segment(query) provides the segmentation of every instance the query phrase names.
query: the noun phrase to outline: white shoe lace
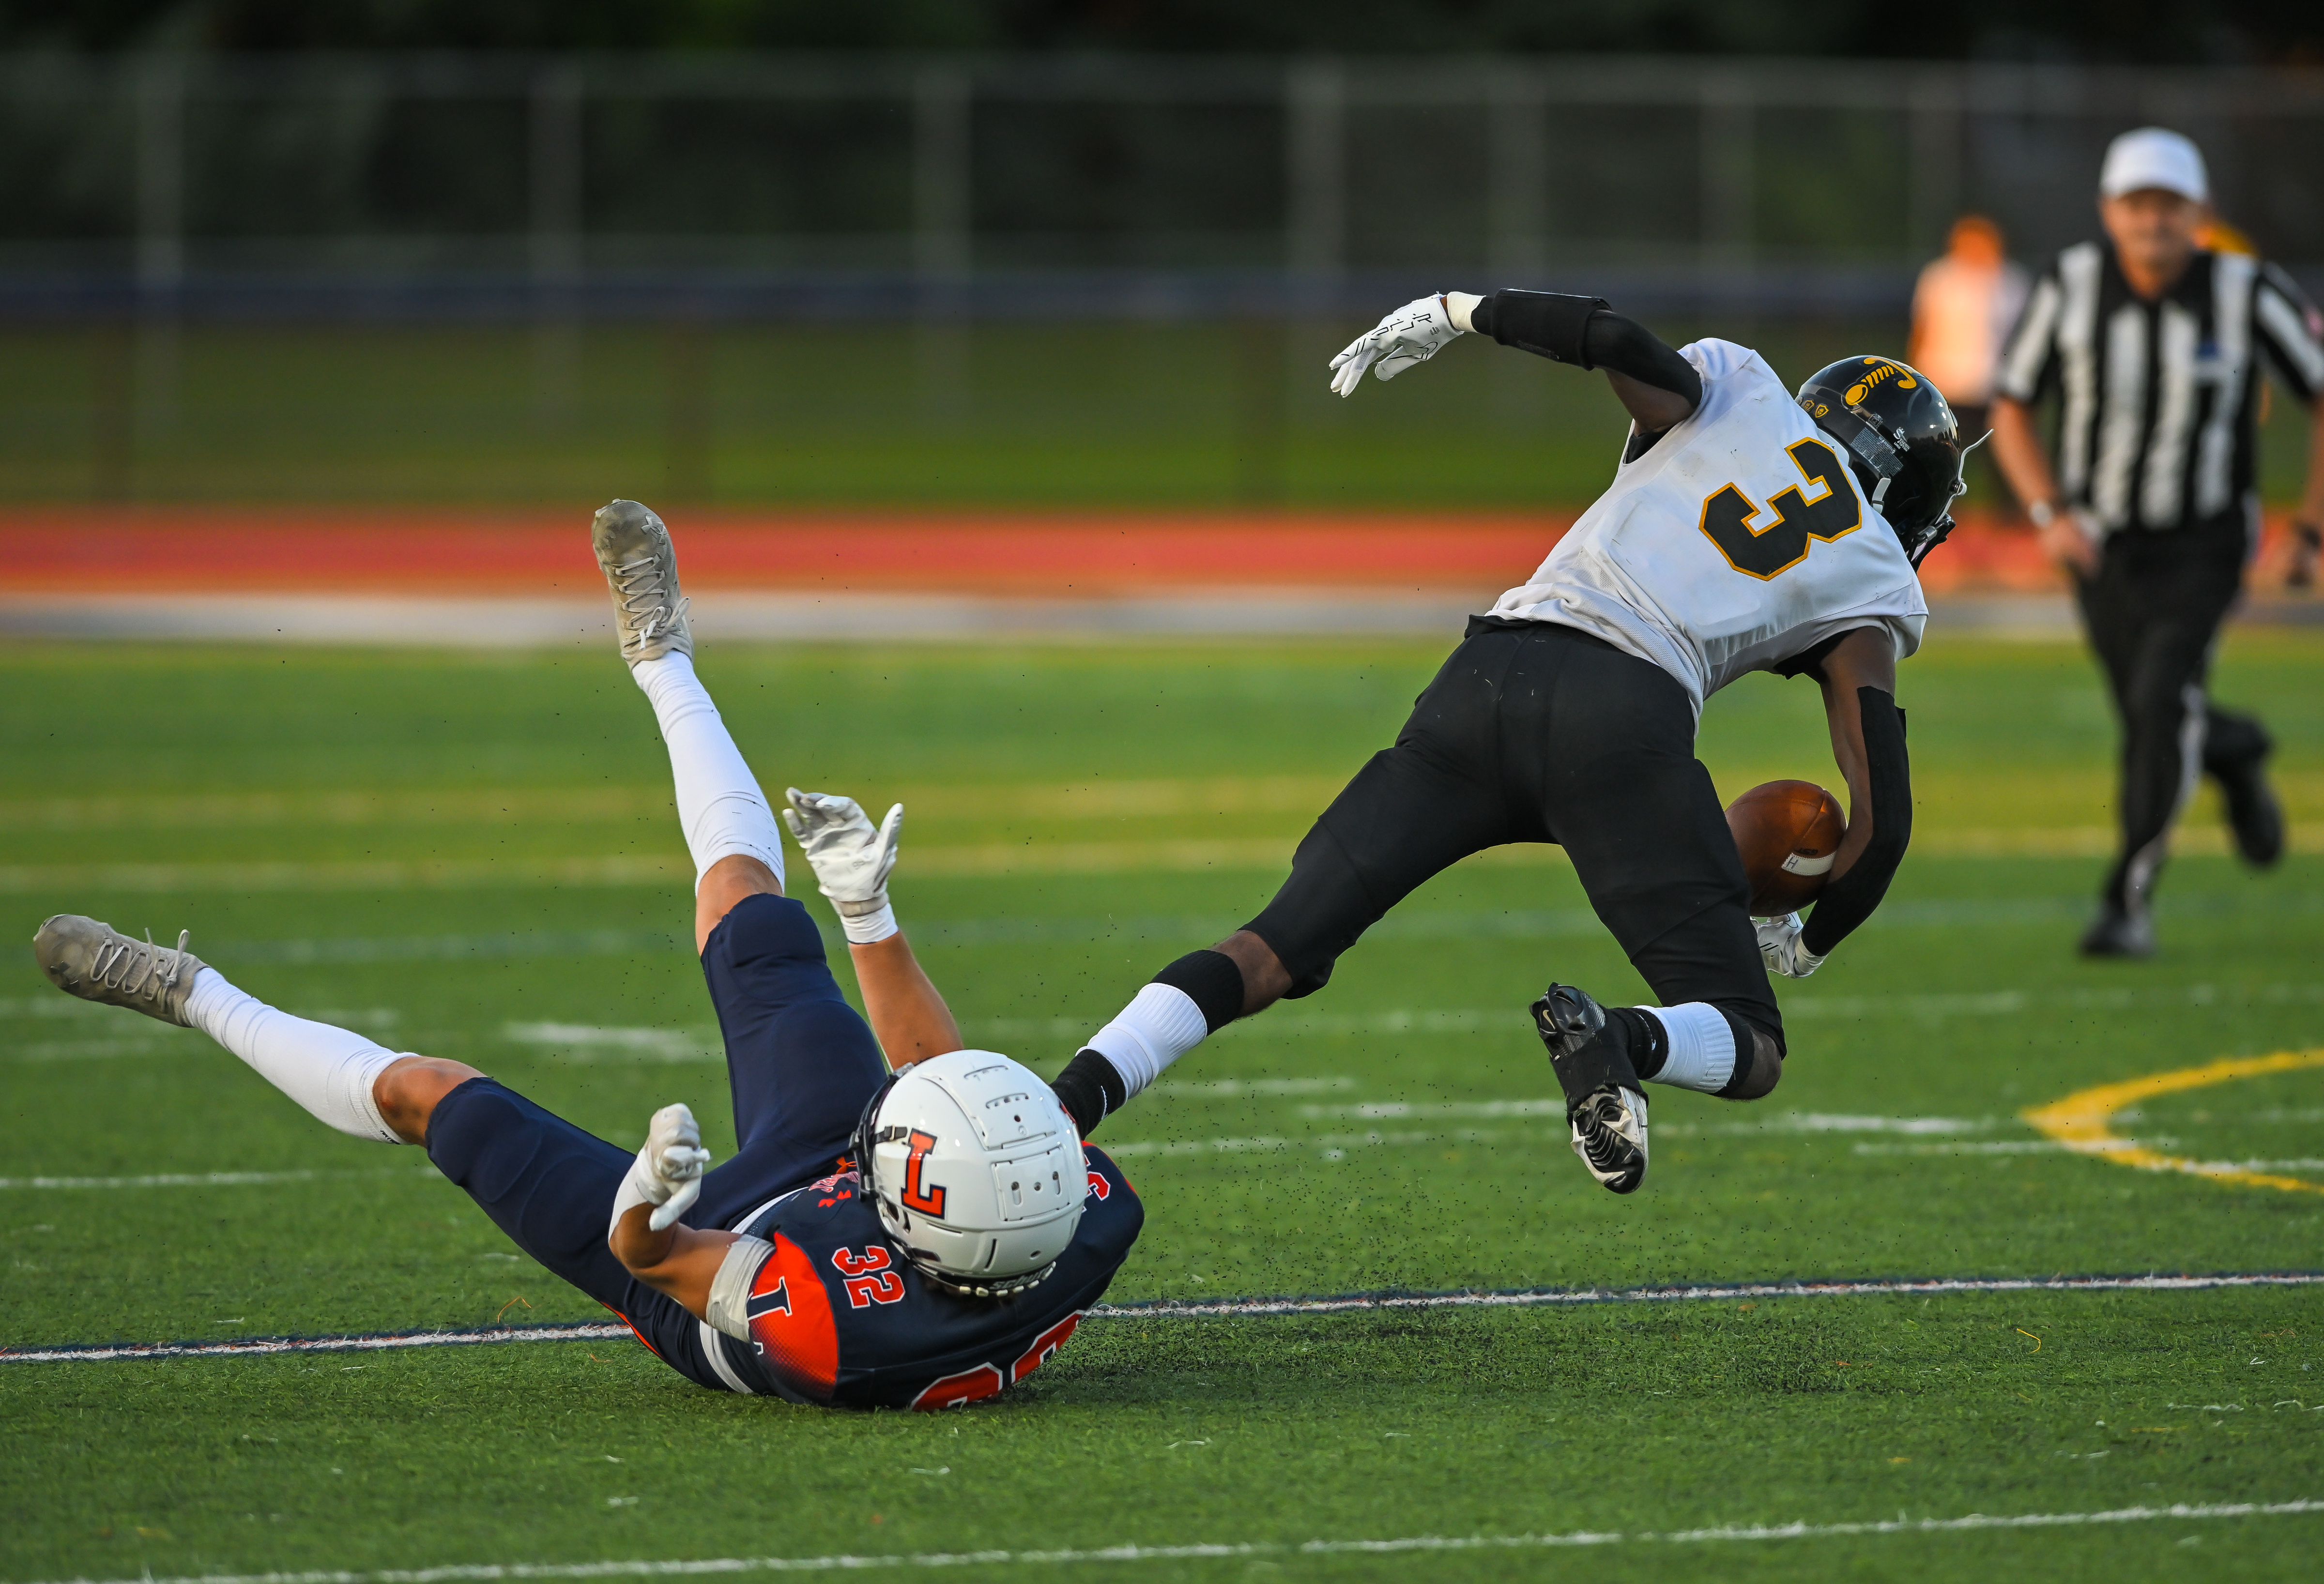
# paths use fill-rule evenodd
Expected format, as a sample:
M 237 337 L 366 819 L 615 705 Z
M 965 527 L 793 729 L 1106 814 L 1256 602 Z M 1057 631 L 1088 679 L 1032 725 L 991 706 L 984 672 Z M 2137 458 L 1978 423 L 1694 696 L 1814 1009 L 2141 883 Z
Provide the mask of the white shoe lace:
M 625 647 L 641 648 L 677 630 L 690 606 L 690 600 L 682 596 L 671 602 L 659 558 L 650 554 L 635 560 L 613 566 L 617 603 L 624 619 L 634 629 Z
M 182 929 L 175 950 L 161 948 L 152 940 L 149 927 L 146 940 L 142 944 L 116 934 L 98 947 L 91 965 L 91 979 L 98 985 L 130 998 L 143 997 L 158 1001 L 174 989 L 183 971 L 191 932 Z

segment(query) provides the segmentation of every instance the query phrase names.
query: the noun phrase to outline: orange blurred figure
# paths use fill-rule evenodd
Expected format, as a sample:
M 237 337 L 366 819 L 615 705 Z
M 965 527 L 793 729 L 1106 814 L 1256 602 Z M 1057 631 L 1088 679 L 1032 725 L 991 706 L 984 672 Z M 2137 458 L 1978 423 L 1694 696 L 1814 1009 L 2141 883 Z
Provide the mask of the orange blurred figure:
M 1908 363 L 1930 378 L 1955 410 L 1965 438 L 1981 431 L 2003 342 L 2024 303 L 2028 289 L 2025 272 L 2007 260 L 2002 231 L 1991 219 L 1974 214 L 1960 216 L 1951 227 L 1947 253 L 1923 267 L 1915 290 Z
M 2252 238 L 2239 228 L 2213 214 L 2199 226 L 2196 235 L 2197 246 L 2213 253 L 2239 254 L 2253 257 L 2260 257 L 2260 251 Z

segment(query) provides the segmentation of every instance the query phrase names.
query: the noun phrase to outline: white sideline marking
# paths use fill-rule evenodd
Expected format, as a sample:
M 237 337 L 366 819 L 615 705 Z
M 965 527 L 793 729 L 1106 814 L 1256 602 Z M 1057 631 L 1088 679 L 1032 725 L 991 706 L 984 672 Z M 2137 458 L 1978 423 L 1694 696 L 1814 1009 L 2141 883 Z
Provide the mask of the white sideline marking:
M 519 1044 L 567 1047 L 558 1053 L 570 1061 L 593 1061 L 608 1052 L 624 1059 L 667 1063 L 724 1062 L 724 1046 L 709 1030 L 694 1032 L 650 1027 L 601 1027 L 554 1022 L 512 1022 L 503 1025 L 503 1037 Z
M 1333 1159 L 1349 1148 L 1491 1143 L 1526 1136 L 1522 1130 L 1462 1128 L 1451 1130 L 1381 1130 L 1294 1137 L 1274 1135 L 1224 1137 L 1204 1139 L 1100 1141 L 1098 1146 L 1115 1157 L 1183 1157 L 1266 1152 L 1297 1147 L 1320 1149 Z M 1817 1113 L 1793 1113 L 1757 1121 L 1664 1124 L 1655 1128 L 1656 1137 L 1753 1137 L 1783 1135 L 1813 1136 L 1840 1133 L 1948 1135 L 1989 1130 L 2003 1124 L 2001 1119 L 1924 1117 L 1895 1118 Z M 1563 1099 L 1431 1104 L 1393 1102 L 1347 1107 L 1303 1106 L 1298 1109 L 1305 1118 L 1361 1119 L 1564 1117 Z
M 2142 1522 L 2301 1515 L 2324 1512 L 2324 1500 L 2301 1499 L 2274 1503 L 2171 1504 L 2080 1512 L 1987 1515 L 1815 1524 L 1729 1525 L 1665 1532 L 1581 1531 L 1511 1535 L 1417 1536 L 1375 1540 L 1313 1540 L 1296 1544 L 1267 1542 L 1196 1543 L 1041 1551 L 833 1554 L 792 1558 L 774 1557 L 556 1563 L 456 1564 L 428 1569 L 198 1575 L 113 1580 L 106 1584 L 451 1584 L 455 1581 L 624 1577 L 676 1577 L 761 1571 L 822 1571 L 918 1567 L 1057 1565 L 1268 1556 L 1496 1551 L 1646 1544 L 1681 1545 L 2118 1524 Z
M 1784 997 L 1782 1009 L 1788 1019 L 1910 1016 L 1921 1018 L 2004 1017 L 2045 1008 L 2102 1011 L 2131 1011 L 2142 1008 L 2324 1002 L 2324 984 L 2283 982 L 2225 988 L 2208 983 L 2153 989 L 2119 988 L 2049 991 L 2029 990 L 1872 997 L 1793 993 Z M 1296 1011 L 1236 1022 L 1217 1033 L 1213 1039 L 1405 1035 L 1440 1036 L 1502 1031 L 1530 1032 L 1530 1018 L 1515 1002 L 1496 1008 L 1392 1008 L 1364 1012 Z M 1099 1018 L 990 1018 L 979 1024 L 990 1036 L 1005 1038 L 1077 1038 L 1092 1031 Z M 1483 927 L 1506 921 L 1479 919 L 1479 934 L 1508 935 L 1509 929 Z M 1090 931 L 1090 938 L 1113 935 L 1117 931 L 1111 926 Z
M 1318 1299 L 1231 1299 L 1203 1303 L 1168 1301 L 1140 1306 L 1098 1305 L 1089 1312 L 1091 1318 L 1229 1318 L 1435 1308 L 1495 1308 L 1659 1302 L 1717 1302 L 1795 1296 L 1930 1295 L 1986 1293 L 2114 1291 L 2188 1292 L 2217 1289 L 2324 1286 L 2324 1272 L 2306 1273 L 2026 1278 L 1947 1278 L 1683 1285 L 1620 1289 L 1569 1289 L 1397 1295 L 1363 1294 Z
M 1300 1078 L 1228 1079 L 1196 1082 L 1167 1082 L 1157 1083 L 1143 1092 L 1167 1098 L 1195 1099 L 1230 1099 L 1257 1096 L 1289 1096 L 1329 1092 L 1356 1088 L 1358 1081 L 1351 1076 L 1333 1075 Z
M 249 1340 L 199 1343 L 140 1344 L 83 1348 L 68 1347 L 0 1352 L 0 1363 L 93 1362 L 203 1357 L 272 1356 L 283 1354 L 377 1351 L 509 1342 L 617 1340 L 632 1334 L 625 1324 L 594 1323 L 497 1330 L 442 1331 L 363 1336 L 256 1339 Z
M 1508 1308 L 1754 1299 L 2039 1292 L 2180 1292 L 2324 1285 L 2324 1271 L 2210 1275 L 2015 1278 L 1953 1278 L 1766 1283 L 1397 1294 L 1360 1294 L 1313 1299 L 1231 1298 L 1201 1303 L 1167 1300 L 1147 1303 L 1094 1305 L 1085 1316 L 1092 1320 L 1225 1319 L 1449 1308 Z M 617 1340 L 631 1333 L 625 1325 L 585 1322 L 527 1328 L 447 1330 L 396 1333 L 155 1344 L 67 1345 L 24 1350 L 0 1349 L 0 1364 L 131 1360 L 353 1351 L 377 1351 L 507 1342 Z
M 1998 1119 L 1792 1112 L 1753 1121 L 1729 1123 L 1673 1123 L 1655 1129 L 1660 1136 L 1753 1135 L 1766 1133 L 1848 1133 L 1953 1134 L 1991 1130 Z M 1309 1119 L 1390 1119 L 1435 1118 L 1565 1117 L 1567 1101 L 1562 1097 L 1467 1102 L 1374 1102 L 1335 1107 L 1304 1105 L 1299 1114 Z
M 420 1168 L 302 1169 L 271 1172 L 224 1172 L 106 1176 L 51 1176 L 0 1177 L 0 1190 L 69 1190 L 255 1185 L 309 1182 L 328 1178 L 361 1178 L 395 1176 L 433 1177 L 438 1174 L 432 1166 Z

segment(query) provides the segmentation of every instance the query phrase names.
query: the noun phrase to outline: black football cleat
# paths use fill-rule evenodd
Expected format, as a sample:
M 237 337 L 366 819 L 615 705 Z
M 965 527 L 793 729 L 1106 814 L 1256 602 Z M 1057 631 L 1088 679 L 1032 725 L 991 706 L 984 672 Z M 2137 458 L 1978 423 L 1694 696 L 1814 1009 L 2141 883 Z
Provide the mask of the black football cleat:
M 1531 1008 L 1537 1029 L 1568 1097 L 1572 1148 L 1595 1179 L 1612 1193 L 1628 1194 L 1642 1185 L 1647 1165 L 1647 1104 L 1627 1054 L 1609 1034 L 1604 1009 L 1582 990 L 1554 983 Z
M 2156 948 L 2151 916 L 2144 912 L 2128 913 L 2109 904 L 2104 907 L 2081 937 L 2079 949 L 2082 956 L 2096 958 L 2140 959 L 2153 957 Z
M 2264 774 L 2268 746 L 2263 746 L 2259 751 L 2214 769 L 2222 790 L 2226 814 L 2239 857 L 2255 869 L 2269 869 L 2282 858 L 2286 830 L 2282 807 Z

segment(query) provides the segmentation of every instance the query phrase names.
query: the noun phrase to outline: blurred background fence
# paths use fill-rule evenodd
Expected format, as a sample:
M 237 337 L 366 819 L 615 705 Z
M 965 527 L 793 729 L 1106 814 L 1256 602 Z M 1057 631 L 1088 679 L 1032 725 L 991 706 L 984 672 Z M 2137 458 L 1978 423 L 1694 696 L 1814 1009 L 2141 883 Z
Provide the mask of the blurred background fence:
M 1556 420 L 1579 382 L 1476 358 L 1420 396 L 1333 413 L 1319 373 L 1331 350 L 1397 300 L 1447 284 L 1587 286 L 1677 332 L 1705 326 L 1803 359 L 1900 339 L 1914 273 L 1962 210 L 1991 214 L 2027 259 L 2090 233 L 2097 160 L 2108 136 L 2147 121 L 2181 126 L 2206 147 L 2224 214 L 2314 284 L 2324 258 L 2324 76 L 2308 73 L 1670 58 L 1442 60 L 733 55 L 547 58 L 429 55 L 17 57 L 0 63 L 0 456 L 36 495 L 554 495 L 645 465 L 681 497 L 1337 499 L 1403 490 L 1370 426 L 1394 413 L 1451 447 L 1433 498 L 1569 499 L 1602 474 L 1603 435 L 1512 460 L 1478 435 Z

